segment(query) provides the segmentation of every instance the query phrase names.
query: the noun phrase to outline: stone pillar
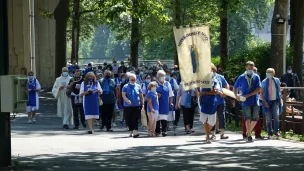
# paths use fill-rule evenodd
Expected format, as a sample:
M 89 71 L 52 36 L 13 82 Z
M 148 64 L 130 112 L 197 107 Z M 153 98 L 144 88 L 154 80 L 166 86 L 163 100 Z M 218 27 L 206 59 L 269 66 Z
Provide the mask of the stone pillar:
M 30 25 L 29 2 L 28 0 L 9 0 L 8 3 L 9 45 L 9 74 L 14 75 L 23 75 L 30 71 L 31 67 L 30 46 Z M 54 83 L 55 79 L 55 20 L 41 17 L 40 8 L 44 9 L 52 13 L 60 0 L 35 0 L 35 28 L 36 38 L 35 42 L 36 48 L 36 56 L 35 60 L 36 64 L 36 72 L 35 74 L 40 83 L 43 87 L 49 87 Z
M 36 39 L 36 61 L 37 77 L 41 83 L 43 87 L 45 87 L 52 86 L 55 80 L 55 20 L 53 19 L 45 18 L 41 17 L 39 9 L 44 9 L 52 13 L 54 10 L 59 1 L 57 0 L 36 0 L 35 3 L 35 9 L 36 17 L 35 15 Z
M 30 69 L 30 43 L 29 45 L 30 36 L 29 27 L 30 29 L 29 14 L 29 6 L 28 1 L 24 0 L 20 1 L 21 0 L 9 0 L 8 3 L 8 19 L 9 31 L 8 29 L 9 35 L 9 74 L 14 75 L 26 74 Z

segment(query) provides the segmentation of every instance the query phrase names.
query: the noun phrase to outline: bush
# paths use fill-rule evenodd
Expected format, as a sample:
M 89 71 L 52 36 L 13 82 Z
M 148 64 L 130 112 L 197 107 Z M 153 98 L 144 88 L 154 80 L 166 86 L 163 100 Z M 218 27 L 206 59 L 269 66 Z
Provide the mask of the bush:
M 225 73 L 226 78 L 235 78 L 245 71 L 245 65 L 247 61 L 253 61 L 258 69 L 259 74 L 260 72 L 261 79 L 265 78 L 266 69 L 270 67 L 271 67 L 271 43 L 261 43 L 263 44 L 256 45 L 251 47 L 247 49 L 242 50 L 238 52 L 234 55 L 229 57 Z M 289 45 L 288 45 L 286 49 L 286 60 L 287 66 L 292 64 L 292 58 L 291 49 Z
M 216 66 L 218 66 L 220 63 L 220 56 L 216 56 L 218 57 L 211 57 L 211 62 Z

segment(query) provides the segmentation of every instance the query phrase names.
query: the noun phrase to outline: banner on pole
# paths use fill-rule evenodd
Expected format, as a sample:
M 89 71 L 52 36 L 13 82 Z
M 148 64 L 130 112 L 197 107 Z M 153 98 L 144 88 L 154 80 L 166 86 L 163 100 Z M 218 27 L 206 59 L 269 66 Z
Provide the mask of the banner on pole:
M 184 90 L 188 90 L 194 88 L 200 87 L 205 88 L 212 88 L 211 59 L 211 52 L 209 30 L 209 26 L 205 25 L 200 25 L 198 26 L 174 27 L 174 32 L 179 63 L 179 67 Z

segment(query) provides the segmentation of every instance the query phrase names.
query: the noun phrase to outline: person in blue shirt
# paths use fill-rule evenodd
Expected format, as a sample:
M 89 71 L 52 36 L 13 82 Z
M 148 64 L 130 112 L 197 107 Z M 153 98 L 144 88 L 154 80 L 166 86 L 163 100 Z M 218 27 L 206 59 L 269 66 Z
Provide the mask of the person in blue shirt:
M 259 113 L 259 95 L 261 88 L 261 84 L 260 77 L 256 74 L 253 72 L 254 66 L 254 62 L 250 61 L 249 60 L 246 64 L 246 72 L 243 74 L 239 76 L 234 85 L 234 93 L 237 98 L 238 101 L 243 100 L 242 104 L 242 108 L 244 116 L 247 132 L 247 141 L 249 142 L 253 142 L 252 138 L 251 133 L 257 122 Z M 238 94 L 239 89 L 241 92 L 241 98 Z
M 146 113 L 147 121 L 148 124 L 149 122 L 149 118 L 147 112 L 147 99 L 146 95 L 147 95 L 149 91 L 148 88 L 149 83 L 151 83 L 151 77 L 148 73 L 147 75 L 145 75 L 143 83 L 141 85 L 143 93 L 143 95 L 145 103 L 144 106 L 145 104 L 145 109 L 144 109 Z M 149 128 L 149 125 L 148 126 Z
M 149 127 L 148 135 L 152 137 L 153 136 L 154 138 L 155 134 L 156 124 L 158 118 L 159 112 L 159 103 L 157 93 L 156 91 L 157 87 L 157 83 L 155 82 L 150 82 L 148 86 L 148 92 L 146 96 L 147 100 L 147 112 L 149 120 L 148 129 Z
M 171 74 L 171 78 L 169 82 L 170 82 L 174 95 L 173 100 L 173 104 L 175 105 L 177 101 L 177 92 L 179 89 L 180 88 L 178 83 L 177 82 L 177 76 L 175 72 L 174 72 Z M 175 127 L 177 127 L 180 117 L 180 109 L 175 106 L 170 110 L 173 111 L 175 114 L 174 123 L 173 123 Z M 192 130 L 192 127 L 191 128 Z
M 200 120 L 204 125 L 205 132 L 206 136 L 206 143 L 210 144 L 211 142 L 211 140 L 209 136 L 210 135 L 210 131 L 214 125 L 215 125 L 216 121 L 217 101 L 216 95 L 218 94 L 221 95 L 223 94 L 220 89 L 220 87 L 218 79 L 214 78 L 216 77 L 216 74 L 213 72 L 215 69 L 216 68 L 214 64 L 211 64 L 212 85 L 212 88 L 203 88 L 201 89 L 199 94 L 200 98 L 199 102 L 200 104 Z
M 122 97 L 122 90 L 124 86 L 124 85 L 128 83 L 128 80 L 126 74 L 122 73 L 121 72 L 120 77 L 121 80 L 119 85 L 117 85 L 117 104 L 120 111 L 120 117 L 122 126 L 125 120 L 124 117 L 125 119 L 124 114 L 124 110 L 123 101 L 124 101 Z
M 172 121 L 174 117 L 172 113 L 170 113 L 170 109 L 174 107 L 173 103 L 173 99 L 172 97 L 174 96 L 171 85 L 168 81 L 165 81 L 165 78 L 166 74 L 164 70 L 159 70 L 157 73 L 157 79 L 158 86 L 156 92 L 157 90 L 159 101 L 159 115 L 155 131 L 157 135 L 159 135 L 161 130 L 160 129 L 160 125 L 162 125 L 162 136 L 167 136 L 167 121 Z
M 228 139 L 229 137 L 224 135 L 225 127 L 226 124 L 225 119 L 225 108 L 226 106 L 224 98 L 224 93 L 222 96 L 219 94 L 216 95 L 217 101 L 217 115 L 219 123 L 220 135 L 220 139 Z M 229 90 L 229 85 L 225 79 L 224 76 L 221 75 L 216 73 L 217 72 L 217 68 L 215 67 L 213 68 L 212 69 L 213 74 L 215 77 L 213 78 L 217 79 L 217 80 L 219 84 L 220 90 L 222 90 L 222 88 L 225 88 Z M 211 139 L 216 139 L 215 132 L 216 126 L 214 126 L 211 130 L 212 134 Z
M 191 127 L 193 124 L 195 111 L 197 99 L 196 97 L 198 97 L 198 93 L 197 89 L 184 90 L 183 87 L 182 83 L 181 83 L 177 92 L 176 97 L 175 106 L 176 110 L 180 110 L 180 107 L 183 112 L 183 115 L 185 130 L 187 134 L 190 134 L 194 132 Z
M 261 98 L 263 102 L 262 107 L 264 112 L 266 116 L 267 126 L 268 138 L 272 138 L 273 132 L 278 137 L 280 136 L 279 127 L 279 115 L 282 110 L 281 100 L 280 83 L 281 85 L 279 78 L 275 77 L 274 78 L 275 72 L 276 71 L 272 68 L 268 68 L 266 71 L 266 78 L 262 81 Z M 272 131 L 272 117 L 274 120 L 274 131 Z
M 101 94 L 101 98 L 103 102 L 103 104 L 104 105 L 100 106 L 100 110 L 102 123 L 100 127 L 101 130 L 103 130 L 105 126 L 107 130 L 107 132 L 113 132 L 112 128 L 111 130 L 112 120 L 113 114 L 116 101 L 116 85 L 114 81 L 114 80 L 111 79 L 111 71 L 107 70 L 105 70 L 104 74 L 104 78 L 101 80 L 99 80 L 100 85 L 103 91 L 103 94 Z
M 101 88 L 99 83 L 96 80 L 96 78 L 93 72 L 89 72 L 85 77 L 84 81 L 82 82 L 80 86 L 80 90 L 79 94 L 83 97 L 83 104 L 85 116 L 85 118 L 87 121 L 89 126 L 89 130 L 88 132 L 89 134 L 93 134 L 94 133 L 93 126 L 95 119 L 98 119 L 99 117 L 99 109 L 98 98 L 101 93 L 102 95 L 102 88 Z
M 97 73 L 93 70 L 92 63 L 89 63 L 86 68 L 85 71 L 84 69 L 82 75 L 85 76 L 86 76 L 87 73 L 92 72 L 95 74 Z
M 127 123 L 130 133 L 130 137 L 134 137 L 135 138 L 139 137 L 138 128 L 138 121 L 141 115 L 141 111 L 142 107 L 144 110 L 144 102 L 142 90 L 140 85 L 136 83 L 136 75 L 132 73 L 128 74 L 129 79 L 129 83 L 128 83 L 123 87 L 122 92 L 122 97 L 124 100 L 124 112 Z
M 26 106 L 26 110 L 28 114 L 28 123 L 31 124 L 36 122 L 35 116 L 37 111 L 38 111 L 39 107 L 39 92 L 41 88 L 39 81 L 34 77 L 34 72 L 30 71 L 28 74 L 28 91 L 27 89 L 28 96 L 28 100 Z

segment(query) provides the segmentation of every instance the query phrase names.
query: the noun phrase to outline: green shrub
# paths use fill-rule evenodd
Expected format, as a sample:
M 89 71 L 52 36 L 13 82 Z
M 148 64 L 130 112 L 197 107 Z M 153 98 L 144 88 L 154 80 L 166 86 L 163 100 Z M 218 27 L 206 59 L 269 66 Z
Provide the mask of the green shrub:
M 263 43 L 259 44 L 253 45 L 247 49 L 242 50 L 238 52 L 234 55 L 229 57 L 225 73 L 225 76 L 229 78 L 234 78 L 238 76 L 244 72 L 245 70 L 245 65 L 247 61 L 253 61 L 258 69 L 259 74 L 260 72 L 261 79 L 265 78 L 266 69 L 270 67 L 271 67 L 271 43 Z M 291 49 L 289 45 L 287 45 L 286 52 L 286 60 L 287 66 L 292 64 L 292 62 Z M 279 77 L 281 76 L 276 76 Z
M 218 57 L 213 57 L 211 58 L 211 62 L 216 66 L 220 64 L 220 56 L 216 56 Z

